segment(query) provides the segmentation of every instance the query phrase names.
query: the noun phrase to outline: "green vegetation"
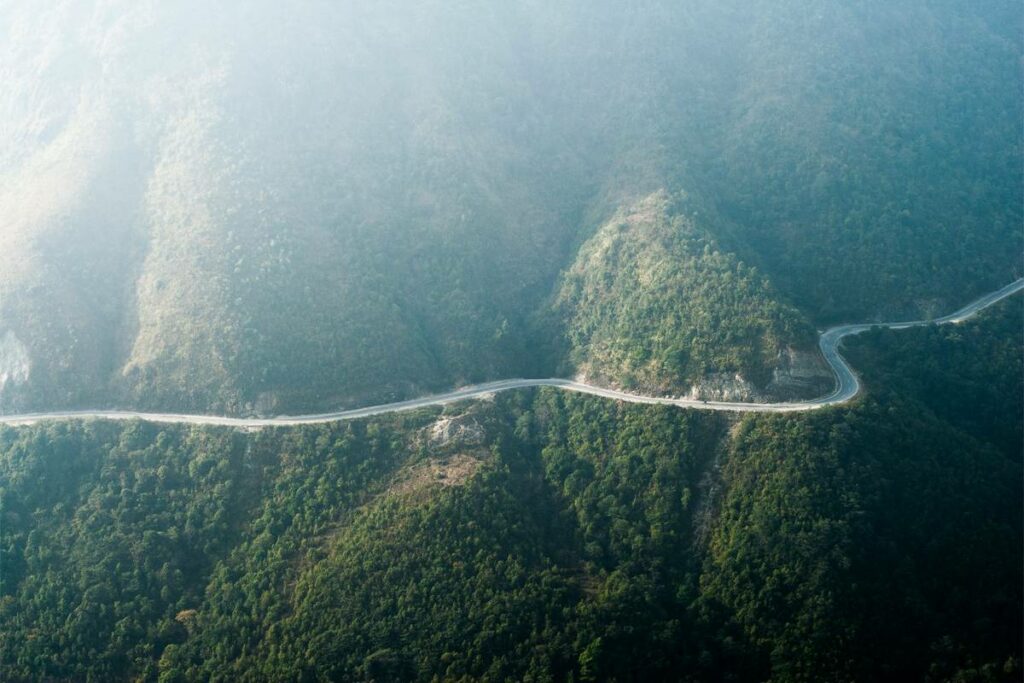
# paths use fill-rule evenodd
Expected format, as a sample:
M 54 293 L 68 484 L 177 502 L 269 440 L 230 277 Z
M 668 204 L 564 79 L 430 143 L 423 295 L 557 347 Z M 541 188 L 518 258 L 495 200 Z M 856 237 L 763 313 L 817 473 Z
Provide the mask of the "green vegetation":
M 949 327 L 876 332 L 852 340 L 852 357 L 863 369 L 870 394 L 850 409 L 790 417 L 757 416 L 742 420 L 722 472 L 725 489 L 718 524 L 711 537 L 702 585 L 706 594 L 727 607 L 754 643 L 761 643 L 778 680 L 1012 680 L 1020 676 L 1022 583 L 1024 568 L 1020 418 L 1024 382 L 1021 299 L 1016 296 L 971 322 Z
M 1024 357 L 1021 353 L 1020 334 L 1024 324 L 1021 295 L 1016 295 L 983 313 L 981 318 L 956 325 L 918 328 L 896 332 L 882 329 L 847 339 L 844 353 L 857 368 L 864 368 L 863 376 L 870 392 L 881 400 L 894 400 L 898 397 L 913 396 L 922 408 L 961 431 L 995 445 L 1012 460 L 1020 461 L 1024 439 L 1024 393 L 1021 389 L 1021 378 L 1024 374 Z
M 746 37 L 742 70 L 729 114 L 721 116 L 721 143 L 704 159 L 716 183 L 704 191 L 737 232 L 736 251 L 743 260 L 762 269 L 788 298 L 822 324 L 950 310 L 959 303 L 1008 283 L 1022 268 L 1022 205 L 1016 198 L 1024 179 L 1022 136 L 1016 122 L 1024 115 L 1024 98 L 1007 86 L 1020 79 L 1020 42 L 1014 36 L 1022 22 L 1020 8 L 998 1 L 979 12 L 962 2 L 892 4 L 875 1 L 826 7 L 812 2 L 797 5 L 769 3 L 755 9 Z
M 664 193 L 658 193 L 618 214 L 581 248 L 577 261 L 566 275 L 555 305 L 564 318 L 573 364 L 596 381 L 610 381 L 648 391 L 687 388 L 691 382 L 715 373 L 739 374 L 761 390 L 768 384 L 787 343 L 809 353 L 815 348 L 814 332 L 794 309 L 777 304 L 767 280 L 720 250 L 711 238 L 694 227 L 694 219 L 684 217 Z M 832 380 L 823 367 L 824 380 Z
M 0 25 L 14 26 L 0 60 L 4 75 L 0 263 L 0 405 L 5 411 L 91 405 L 244 413 L 297 412 L 371 402 L 495 378 L 588 369 L 616 382 L 676 389 L 707 373 L 739 371 L 759 389 L 780 363 L 778 349 L 809 346 L 806 325 L 945 311 L 1021 273 L 1021 170 L 1020 9 L 1012 3 L 915 0 L 828 5 L 807 0 L 575 1 L 552 7 L 528 0 L 467 7 L 432 1 L 398 11 L 387 3 L 233 6 L 163 5 L 146 14 L 121 1 L 92 12 L 65 6 L 43 15 L 27 0 L 5 3 Z M 673 199 L 661 216 L 611 237 L 619 220 L 659 192 Z M 580 270 L 610 238 L 622 254 L 594 264 L 608 279 Z M 648 280 L 639 279 L 646 259 L 663 256 Z M 555 300 L 570 305 L 565 315 L 548 315 Z
M 0 494 L 3 499 L 0 601 L 0 662 L 7 680 L 475 680 L 1003 681 L 1019 676 L 1021 659 L 1022 512 L 1020 442 L 997 420 L 1022 394 L 1020 307 L 1014 298 L 974 322 L 950 328 L 874 334 L 856 340 L 854 351 L 873 393 L 849 407 L 798 415 L 745 417 L 622 404 L 546 390 L 386 419 L 245 434 L 225 429 L 72 423 L 0 430 Z M 916 361 L 915 340 L 944 361 L 940 369 Z M 895 390 L 882 390 L 881 378 L 893 378 Z
M 387 400 L 499 377 L 584 373 L 602 382 L 675 394 L 692 386 L 737 397 L 815 393 L 814 326 L 944 312 L 1021 274 L 1021 6 L 1010 2 L 753 0 L 508 2 L 186 3 L 66 2 L 43 13 L 28 0 L 0 4 L 0 221 L 0 411 L 110 405 L 238 414 L 299 412 Z M 801 414 L 735 416 L 613 402 L 543 389 L 385 418 L 257 432 L 140 423 L 73 422 L 0 429 L 0 672 L 5 681 L 747 681 L 1011 681 L 1022 675 L 1024 318 L 1017 296 L 963 326 L 868 333 L 847 343 L 869 393 L 850 405 Z
M 203 590 L 227 558 L 253 554 L 261 570 L 250 578 L 265 581 L 319 531 L 302 511 L 331 500 L 352 505 L 372 493 L 374 483 L 388 472 L 401 448 L 396 436 L 379 425 L 344 425 L 334 429 L 267 432 L 249 437 L 235 431 L 211 429 L 161 429 L 145 424 L 72 423 L 22 430 L 2 429 L 3 568 L 1 656 L 6 677 L 112 680 L 132 673 L 155 678 L 157 660 L 185 640 L 197 621 L 193 610 L 218 597 Z M 264 546 L 272 529 L 277 556 L 255 554 Z M 221 647 L 244 643 L 245 631 L 236 631 Z
M 979 442 L 909 405 L 896 402 L 883 406 L 871 400 L 844 416 L 837 413 L 802 420 L 769 418 L 745 420 L 734 442 L 724 473 L 726 492 L 718 525 L 712 535 L 702 584 L 706 597 L 725 606 L 757 648 L 768 655 L 774 677 L 779 680 L 922 680 L 997 680 L 1020 671 L 1021 540 L 1021 470 L 990 445 Z

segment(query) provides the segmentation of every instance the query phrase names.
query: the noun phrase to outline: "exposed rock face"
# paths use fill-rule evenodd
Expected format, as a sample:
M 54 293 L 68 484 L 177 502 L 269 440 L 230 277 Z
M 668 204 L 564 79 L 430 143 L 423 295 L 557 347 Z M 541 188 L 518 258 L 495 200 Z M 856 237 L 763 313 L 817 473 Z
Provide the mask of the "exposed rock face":
M 9 386 L 16 386 L 24 383 L 28 380 L 31 369 L 31 361 L 26 346 L 16 337 L 12 331 L 8 332 L 0 338 L 0 391 Z
M 411 495 L 421 495 L 438 486 L 444 487 L 459 486 L 469 481 L 491 455 L 485 445 L 486 430 L 471 413 L 454 416 L 443 416 L 422 431 L 423 437 L 430 448 L 430 455 L 425 459 L 402 469 L 397 475 L 388 490 L 388 494 Z
M 773 372 L 772 379 L 765 390 L 767 396 L 775 398 L 811 398 L 825 394 L 833 387 L 835 380 L 832 371 L 819 353 L 802 351 L 788 347 L 779 357 L 779 361 Z
M 754 385 L 743 378 L 740 374 L 713 373 L 706 376 L 691 386 L 685 397 L 694 400 L 749 401 L 763 401 L 763 396 Z
M 442 417 L 429 428 L 428 439 L 431 446 L 448 446 L 471 447 L 483 445 L 485 433 L 483 428 L 470 414 L 454 417 Z
M 832 372 L 822 357 L 816 352 L 803 351 L 789 347 L 780 352 L 769 383 L 760 389 L 738 373 L 715 373 L 707 375 L 691 387 L 685 397 L 697 400 L 754 401 L 760 402 L 814 398 L 826 394 L 833 386 L 835 381 Z

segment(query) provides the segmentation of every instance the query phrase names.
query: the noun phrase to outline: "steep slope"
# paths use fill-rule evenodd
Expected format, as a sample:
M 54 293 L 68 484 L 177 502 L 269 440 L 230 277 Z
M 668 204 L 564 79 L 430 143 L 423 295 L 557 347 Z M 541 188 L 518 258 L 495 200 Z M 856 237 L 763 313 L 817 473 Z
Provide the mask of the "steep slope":
M 714 194 L 719 210 L 738 226 L 741 258 L 763 269 L 790 299 L 824 323 L 942 310 L 961 297 L 978 294 L 1021 271 L 1021 205 L 1014 198 L 1023 182 L 1019 122 L 1024 113 L 1020 93 L 1004 86 L 1020 81 L 1020 7 L 997 1 L 976 12 L 968 3 L 800 3 L 801 11 L 779 12 L 774 4 L 755 7 L 742 32 L 742 77 L 731 96 L 705 170 L 714 179 Z
M 0 407 L 5 410 L 93 404 L 239 413 L 301 411 L 378 400 L 502 376 L 538 374 L 609 351 L 578 349 L 567 360 L 557 342 L 569 333 L 543 314 L 590 255 L 577 251 L 620 212 L 658 191 L 701 197 L 700 229 L 726 261 L 756 269 L 772 283 L 771 306 L 794 304 L 813 322 L 932 310 L 1005 281 L 1020 270 L 1021 103 L 1015 5 L 940 3 L 829 5 L 815 2 L 569 3 L 554 7 L 530 1 L 461 7 L 434 2 L 404 8 L 390 3 L 248 3 L 243 7 L 75 0 L 40 12 L 36 2 L 10 2 L 0 8 L 0 189 Z M 691 346 L 706 326 L 671 332 L 693 365 L 658 382 L 685 389 L 702 372 L 741 367 L 762 391 L 780 349 L 807 346 L 800 330 L 781 327 L 749 359 Z M 668 249 L 664 280 L 682 282 L 693 261 Z M 743 328 L 743 306 L 713 314 L 728 328 Z M 661 345 L 619 325 L 629 348 Z M 653 384 L 653 365 L 633 380 Z M 692 302 L 710 312 L 722 301 Z
M 853 406 L 803 415 L 731 417 L 665 407 L 629 405 L 551 391 L 505 395 L 495 400 L 383 419 L 246 434 L 224 429 L 85 422 L 0 430 L 0 493 L 3 497 L 0 657 L 7 679 L 204 680 L 508 678 L 542 680 L 961 680 L 1002 681 L 1019 674 L 1021 658 L 1021 448 L 985 415 L 992 409 L 971 392 L 988 391 L 987 377 L 1001 370 L 996 410 L 1010 410 L 1022 396 L 1020 306 L 1004 306 L 963 327 L 902 332 L 897 346 L 880 334 L 857 341 L 873 396 Z M 914 340 L 949 360 L 941 370 L 971 390 L 961 393 L 920 363 Z M 879 378 L 902 377 L 899 393 L 879 388 Z M 932 402 L 940 394 L 948 419 Z
M 580 372 L 592 380 L 650 391 L 677 391 L 705 398 L 750 399 L 797 393 L 816 396 L 832 384 L 832 374 L 816 353 L 814 332 L 794 309 L 779 304 L 765 278 L 720 250 L 708 233 L 695 226 L 702 219 L 686 213 L 685 200 L 674 202 L 664 192 L 653 194 L 619 212 L 584 244 L 562 282 L 554 308 L 564 317 L 571 357 Z M 799 375 L 792 373 L 793 364 L 803 366 Z

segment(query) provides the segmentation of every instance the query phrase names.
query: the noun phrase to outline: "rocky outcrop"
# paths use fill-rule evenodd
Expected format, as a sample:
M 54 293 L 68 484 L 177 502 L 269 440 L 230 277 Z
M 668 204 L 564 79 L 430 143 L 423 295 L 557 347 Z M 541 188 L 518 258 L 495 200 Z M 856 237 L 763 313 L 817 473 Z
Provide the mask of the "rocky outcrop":
M 31 361 L 26 346 L 16 337 L 11 330 L 0 338 L 0 391 L 25 383 L 29 378 L 31 370 Z
M 741 401 L 746 402 L 767 402 L 815 398 L 827 393 L 833 388 L 835 381 L 833 373 L 819 353 L 787 347 L 779 355 L 769 383 L 760 388 L 737 373 L 713 373 L 705 376 L 691 386 L 685 397 L 694 400 Z
M 685 398 L 695 400 L 744 401 L 763 401 L 762 395 L 753 384 L 746 380 L 738 373 L 711 373 L 694 383 L 686 394 Z
M 477 447 L 483 444 L 485 436 L 485 432 L 482 426 L 470 414 L 453 417 L 448 416 L 442 417 L 428 428 L 428 443 L 434 447 L 444 446 Z
M 765 389 L 765 394 L 770 398 L 781 399 L 813 398 L 826 394 L 836 384 L 833 373 L 820 353 L 788 348 L 779 354 L 779 361 L 773 371 L 772 379 Z

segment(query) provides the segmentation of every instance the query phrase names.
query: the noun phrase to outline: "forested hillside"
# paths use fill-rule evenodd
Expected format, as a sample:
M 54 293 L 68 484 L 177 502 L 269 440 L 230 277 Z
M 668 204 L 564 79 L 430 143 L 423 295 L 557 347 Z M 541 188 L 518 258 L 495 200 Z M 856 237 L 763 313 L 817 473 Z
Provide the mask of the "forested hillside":
M 803 414 L 731 416 L 659 406 L 629 405 L 548 390 L 516 392 L 483 401 L 379 419 L 250 433 L 223 429 L 80 422 L 0 430 L 0 562 L 0 662 L 7 680 L 376 680 L 999 681 L 1019 679 L 1021 668 L 1022 503 L 1019 413 L 1024 387 L 1021 305 L 1018 296 L 962 326 L 865 334 L 852 348 L 870 393 L 852 405 Z
M 756 1 L 506 3 L 211 3 L 66 2 L 41 11 L 37 2 L 19 0 L 0 7 L 0 398 L 3 411 L 113 405 L 239 414 L 293 412 L 366 403 L 500 377 L 593 371 L 611 383 L 677 391 L 721 385 L 715 375 L 741 373 L 739 394 L 761 392 L 792 360 L 781 348 L 806 349 L 812 324 L 944 310 L 1021 274 L 1020 8 L 1017 3 Z M 689 197 L 649 227 L 623 235 L 625 257 L 650 259 L 655 278 L 636 279 L 627 263 L 604 263 L 608 284 L 580 271 L 612 225 L 647 196 Z M 797 395 L 809 387 L 782 384 L 777 393 Z M 624 309 L 624 290 L 642 306 Z
M 708 234 L 695 225 L 699 218 L 685 215 L 685 198 L 673 202 L 663 193 L 655 193 L 616 215 L 581 247 L 576 263 L 566 272 L 554 307 L 563 318 L 572 365 L 591 380 L 651 392 L 688 390 L 688 380 L 700 379 L 694 394 L 701 397 L 742 399 L 761 398 L 767 393 L 822 395 L 834 381 L 830 370 L 818 357 L 814 331 L 796 310 L 778 303 L 766 278 L 722 251 Z M 805 367 L 803 378 L 791 375 L 792 358 Z

